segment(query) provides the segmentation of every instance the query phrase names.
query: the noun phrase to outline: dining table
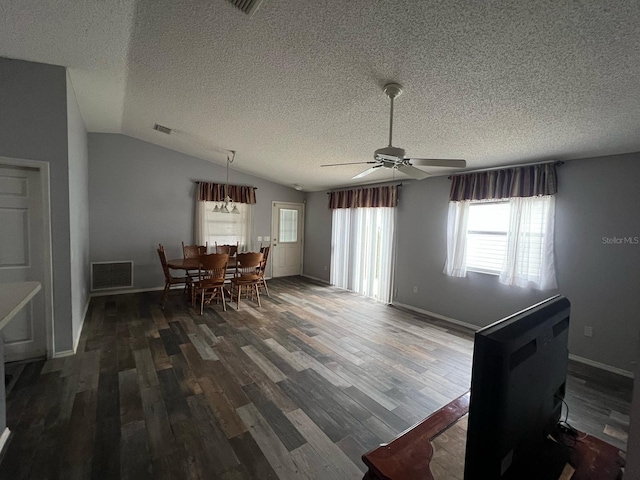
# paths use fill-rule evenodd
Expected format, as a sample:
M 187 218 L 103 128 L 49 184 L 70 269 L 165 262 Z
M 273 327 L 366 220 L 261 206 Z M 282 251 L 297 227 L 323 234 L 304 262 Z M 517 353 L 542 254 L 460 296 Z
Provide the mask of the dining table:
M 172 269 L 189 271 L 190 270 L 198 270 L 199 266 L 199 258 L 179 258 L 177 259 L 172 259 L 167 261 L 167 266 Z M 227 270 L 235 270 L 236 266 L 236 257 L 230 257 L 227 266 Z

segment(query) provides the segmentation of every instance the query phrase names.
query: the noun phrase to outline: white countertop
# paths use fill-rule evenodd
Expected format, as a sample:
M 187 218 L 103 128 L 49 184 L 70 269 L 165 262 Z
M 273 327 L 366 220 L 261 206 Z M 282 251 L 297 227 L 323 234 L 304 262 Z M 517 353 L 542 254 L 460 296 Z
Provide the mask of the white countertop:
M 41 288 L 41 284 L 36 281 L 31 281 L 27 282 L 7 283 L 0 283 L 0 330 L 5 327 L 10 320 L 22 309 Z

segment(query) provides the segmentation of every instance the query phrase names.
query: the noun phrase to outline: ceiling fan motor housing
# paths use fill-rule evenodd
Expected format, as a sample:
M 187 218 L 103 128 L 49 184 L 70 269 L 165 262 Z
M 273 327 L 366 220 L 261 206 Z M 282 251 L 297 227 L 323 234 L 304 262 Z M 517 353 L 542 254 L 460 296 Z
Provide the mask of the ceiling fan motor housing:
M 405 158 L 405 150 L 397 147 L 390 146 L 388 147 L 380 148 L 374 152 L 374 159 L 378 161 L 384 161 L 396 163 L 403 163 Z

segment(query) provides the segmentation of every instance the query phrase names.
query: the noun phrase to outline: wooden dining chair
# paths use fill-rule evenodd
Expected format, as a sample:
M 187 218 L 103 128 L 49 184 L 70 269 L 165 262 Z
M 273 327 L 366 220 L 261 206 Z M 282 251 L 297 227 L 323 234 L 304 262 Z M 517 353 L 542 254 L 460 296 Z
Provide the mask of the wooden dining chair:
M 169 291 L 172 285 L 179 285 L 184 284 L 185 288 L 185 292 L 189 290 L 191 280 L 189 276 L 187 275 L 180 277 L 176 277 L 172 276 L 171 271 L 168 266 L 166 255 L 163 245 L 159 244 L 158 253 L 165 278 L 165 284 L 161 299 L 161 307 L 163 310 L 169 294 Z
M 228 254 L 214 254 L 201 255 L 199 262 L 200 264 L 198 274 L 198 279 L 193 282 L 192 289 L 192 306 L 195 306 L 195 300 L 198 295 L 200 296 L 200 314 L 203 315 L 203 308 L 205 304 L 210 304 L 213 299 L 218 298 L 222 299 L 223 309 L 226 312 L 226 307 L 224 289 L 228 258 Z
M 263 254 L 258 252 L 251 252 L 247 253 L 238 253 L 236 257 L 236 264 L 235 275 L 231 280 L 231 298 L 236 300 L 238 310 L 243 290 L 250 293 L 252 298 L 255 291 L 258 306 L 261 306 L 259 290 L 258 286 L 260 282 L 259 272 L 261 264 L 263 258 Z
M 230 258 L 226 278 L 228 284 L 231 280 L 235 275 L 235 258 L 237 254 L 239 246 L 239 241 L 235 245 L 231 244 L 223 244 L 219 245 L 215 241 L 215 249 L 216 253 L 227 253 Z
M 206 242 L 204 246 L 200 245 L 186 245 L 182 241 L 183 255 L 183 259 L 196 259 L 200 258 L 200 256 L 208 254 L 208 242 Z M 185 272 L 192 282 L 198 278 L 198 273 L 197 269 L 189 269 Z
M 208 242 L 205 243 L 205 245 L 186 245 L 182 241 L 183 255 L 184 259 L 191 258 L 197 258 L 208 253 Z
M 229 254 L 230 257 L 234 257 L 237 254 L 239 246 L 239 242 L 238 241 L 235 245 L 231 244 L 224 244 L 218 245 L 216 241 L 215 246 L 215 252 L 218 253 L 225 253 Z
M 259 271 L 259 278 L 260 280 L 258 286 L 260 288 L 264 288 L 266 292 L 267 296 L 271 297 L 270 296 L 265 277 L 265 272 L 268 259 L 270 251 L 270 246 L 261 246 L 260 251 L 263 255 L 263 257 Z

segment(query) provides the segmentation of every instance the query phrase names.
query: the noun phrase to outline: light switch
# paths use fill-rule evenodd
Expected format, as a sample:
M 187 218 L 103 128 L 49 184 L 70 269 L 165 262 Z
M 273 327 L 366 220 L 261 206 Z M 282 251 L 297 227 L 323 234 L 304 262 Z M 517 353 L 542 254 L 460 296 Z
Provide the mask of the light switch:
M 263 239 L 264 237 L 264 241 L 270 241 L 270 236 L 264 236 Z
M 263 237 L 262 236 L 258 236 L 257 239 L 259 242 L 263 241 Z

